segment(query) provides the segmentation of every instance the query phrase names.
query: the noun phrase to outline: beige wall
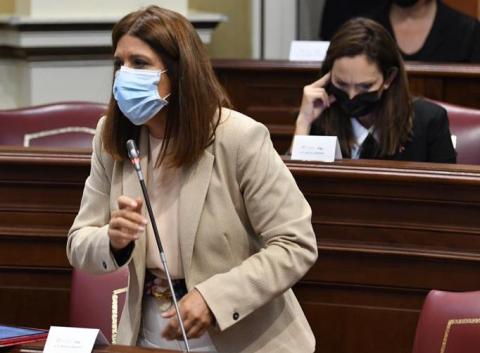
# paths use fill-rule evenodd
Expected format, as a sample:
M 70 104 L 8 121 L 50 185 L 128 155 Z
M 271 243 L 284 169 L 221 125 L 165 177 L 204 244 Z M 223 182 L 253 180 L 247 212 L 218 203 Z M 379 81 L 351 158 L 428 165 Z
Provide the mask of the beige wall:
M 228 16 L 228 22 L 222 23 L 217 27 L 213 33 L 212 41 L 208 47 L 209 53 L 212 58 L 250 58 L 252 54 L 251 27 L 251 0 L 189 0 L 189 6 L 191 9 L 221 13 Z
M 212 42 L 208 47 L 209 53 L 213 58 L 250 58 L 252 54 L 251 25 L 251 0 L 190 0 L 188 3 L 190 8 L 210 12 L 215 12 L 225 14 L 228 18 L 228 22 L 220 24 L 213 33 Z M 0 14 L 13 14 L 15 10 L 15 0 L 0 0 Z
M 14 0 L 0 0 L 0 14 L 13 14 L 14 10 Z
M 23 16 L 28 16 L 34 18 L 43 18 L 52 17 L 56 18 L 91 17 L 113 17 L 122 16 L 129 12 L 150 4 L 156 4 L 160 6 L 172 9 L 183 14 L 187 14 L 188 8 L 188 0 L 80 0 L 7 0 L 10 8 L 16 15 Z M 6 0 L 0 0 L 1 4 Z

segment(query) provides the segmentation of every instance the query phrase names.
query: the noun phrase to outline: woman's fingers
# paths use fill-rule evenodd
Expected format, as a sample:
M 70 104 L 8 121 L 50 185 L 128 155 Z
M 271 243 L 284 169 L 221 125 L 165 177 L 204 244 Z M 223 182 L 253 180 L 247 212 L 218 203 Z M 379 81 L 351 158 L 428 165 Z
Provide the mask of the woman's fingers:
M 319 79 L 311 84 L 304 87 L 302 102 L 300 109 L 299 115 L 297 118 L 297 128 L 296 133 L 300 131 L 299 125 L 301 128 L 302 132 L 309 131 L 312 123 L 322 113 L 324 109 L 328 108 L 332 102 L 329 97 L 325 89 L 325 87 L 330 81 L 331 76 L 329 72 Z
M 167 326 L 162 333 L 162 335 L 165 339 L 170 340 L 177 339 L 179 334 L 179 332 L 181 337 L 180 327 L 177 319 L 176 316 L 175 316 L 170 319 L 170 320 Z
M 124 224 L 122 220 L 116 219 L 111 221 L 109 226 L 108 233 L 112 247 L 117 250 L 123 249 L 126 246 L 131 242 L 137 240 L 144 231 L 137 227 L 135 228 L 131 228 L 123 227 L 122 224 Z
M 124 210 L 119 210 L 112 212 L 112 220 L 115 219 L 120 218 L 128 221 L 131 223 L 141 226 L 145 226 L 147 223 L 147 219 L 140 214 L 134 211 L 128 210 L 122 209 Z
M 131 241 L 136 240 L 136 238 L 118 230 L 113 229 L 109 229 L 109 231 L 110 243 L 114 250 L 120 250 L 126 247 Z
M 326 89 L 320 88 L 322 89 L 317 89 L 314 94 L 315 99 L 315 103 L 320 103 L 326 108 L 330 106 L 330 102 L 328 93 L 324 90 Z
M 321 88 L 317 88 L 310 86 L 304 87 L 304 99 L 300 111 L 303 114 L 309 117 L 309 120 L 313 120 L 326 108 L 330 107 L 330 102 L 329 97 L 325 89 Z
M 126 233 L 132 234 L 136 234 L 145 230 L 145 225 L 142 223 L 134 221 L 132 221 L 133 215 L 128 215 L 130 216 L 118 217 L 114 217 L 111 219 L 110 226 L 111 228 L 121 230 Z M 131 217 L 130 219 L 127 217 Z
M 186 331 L 188 338 L 198 338 L 202 336 L 207 330 L 211 325 L 212 324 L 208 322 L 203 319 L 199 318 L 195 318 L 194 320 L 190 320 L 186 322 Z
M 327 74 L 326 74 L 316 81 L 312 83 L 312 86 L 317 87 L 321 87 L 321 88 L 325 87 L 330 80 L 331 74 L 329 71 Z
M 129 209 L 138 213 L 140 214 L 143 203 L 142 199 L 138 197 L 135 199 L 129 197 L 124 195 L 121 195 L 117 200 L 117 202 L 119 209 Z
M 336 97 L 333 95 L 329 95 L 329 103 L 330 105 L 334 103 L 335 101 L 336 103 Z
M 195 289 L 184 296 L 179 303 L 179 307 L 185 330 L 189 338 L 196 338 L 203 334 L 213 323 L 213 315 L 205 301 L 199 292 Z M 181 339 L 181 332 L 178 321 L 176 316 L 173 316 L 174 312 L 175 311 L 171 310 L 161 315 L 165 318 L 170 318 L 169 323 L 161 335 L 167 339 Z
M 139 238 L 140 234 L 144 232 L 147 221 L 145 217 L 141 214 L 141 210 L 143 203 L 141 198 L 133 199 L 127 196 L 123 195 L 118 198 L 117 202 L 119 209 L 113 212 L 110 219 L 108 233 L 112 247 L 118 251 L 126 246 L 131 242 Z
M 322 114 L 324 110 L 330 107 L 336 100 L 326 92 L 325 88 L 331 79 L 331 74 L 329 72 L 319 79 L 311 84 L 304 87 L 302 101 L 299 113 L 296 120 L 295 133 L 300 135 L 309 134 L 313 122 Z

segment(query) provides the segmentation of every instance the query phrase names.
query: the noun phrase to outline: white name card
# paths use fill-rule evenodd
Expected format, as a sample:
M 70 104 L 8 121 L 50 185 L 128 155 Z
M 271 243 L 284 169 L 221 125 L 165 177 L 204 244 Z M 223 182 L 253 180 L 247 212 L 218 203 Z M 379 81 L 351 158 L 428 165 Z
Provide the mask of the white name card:
M 48 335 L 43 353 L 91 353 L 94 346 L 94 344 L 108 345 L 109 344 L 102 332 L 98 329 L 79 328 L 67 327 L 51 326 Z
M 342 159 L 341 149 L 336 136 L 322 136 L 300 135 L 296 135 L 294 138 L 292 148 L 292 160 L 318 161 L 327 162 L 331 162 Z
M 292 41 L 290 48 L 289 61 L 322 61 L 325 59 L 326 55 L 330 42 L 328 41 Z

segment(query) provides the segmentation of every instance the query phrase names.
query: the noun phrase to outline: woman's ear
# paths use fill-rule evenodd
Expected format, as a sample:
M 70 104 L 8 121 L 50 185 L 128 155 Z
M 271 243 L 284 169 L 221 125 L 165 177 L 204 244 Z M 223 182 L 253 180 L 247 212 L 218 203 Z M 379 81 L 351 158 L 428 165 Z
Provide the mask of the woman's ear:
M 391 84 L 395 79 L 398 73 L 398 68 L 394 67 L 395 68 L 390 69 L 388 73 L 387 77 L 384 83 L 384 88 L 385 90 L 389 88 Z

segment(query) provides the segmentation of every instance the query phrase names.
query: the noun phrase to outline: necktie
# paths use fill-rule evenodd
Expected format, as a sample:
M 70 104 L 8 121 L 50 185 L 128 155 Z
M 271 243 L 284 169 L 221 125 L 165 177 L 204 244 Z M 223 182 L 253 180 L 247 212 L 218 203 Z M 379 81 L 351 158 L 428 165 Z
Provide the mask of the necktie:
M 367 137 L 364 141 L 361 147 L 361 150 L 359 158 L 362 159 L 374 159 L 377 157 L 378 151 L 378 145 L 375 139 L 371 133 L 369 133 Z

